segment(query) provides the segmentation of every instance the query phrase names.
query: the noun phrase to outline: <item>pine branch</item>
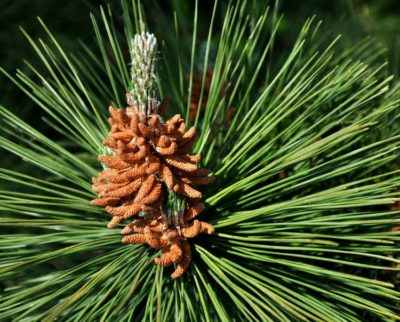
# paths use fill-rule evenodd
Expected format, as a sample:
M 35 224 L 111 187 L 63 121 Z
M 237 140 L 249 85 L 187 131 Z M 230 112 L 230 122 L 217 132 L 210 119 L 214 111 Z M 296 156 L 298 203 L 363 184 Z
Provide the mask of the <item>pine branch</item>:
M 281 21 L 277 7 L 258 12 L 246 1 L 224 7 L 216 3 L 209 17 L 201 17 L 196 4 L 192 22 L 184 6 L 178 6 L 175 15 L 168 17 L 156 5 L 151 12 L 136 2 L 132 5 L 124 1 L 121 6 L 125 30 L 118 29 L 110 7 L 91 16 L 98 49 L 82 42 L 80 53 L 68 53 L 40 20 L 47 38 L 36 41 L 23 31 L 47 71 L 46 76 L 28 62 L 29 73 L 18 70 L 15 76 L 2 72 L 46 114 L 46 125 L 63 137 L 64 144 L 41 133 L 9 109 L 0 108 L 2 122 L 0 142 L 5 152 L 14 154 L 41 171 L 37 173 L 24 173 L 17 168 L 0 170 L 1 284 L 0 319 L 37 320 L 88 320 L 228 321 L 233 320 L 272 321 L 394 321 L 400 315 L 398 284 L 400 233 L 392 227 L 400 223 L 398 158 L 399 154 L 398 110 L 400 99 L 399 85 L 387 72 L 382 51 L 372 38 L 342 49 L 338 37 L 328 41 L 315 18 L 306 20 L 292 47 L 284 51 L 275 48 Z M 160 71 L 150 91 L 171 95 L 171 113 L 181 112 L 190 123 L 190 108 L 196 112 L 193 123 L 201 131 L 193 151 L 203 155 L 202 165 L 213 170 L 217 181 L 202 190 L 208 208 L 199 216 L 216 227 L 216 236 L 195 237 L 191 265 L 183 278 L 170 280 L 171 269 L 153 266 L 153 260 L 160 254 L 142 245 L 121 245 L 119 231 L 106 229 L 109 218 L 103 210 L 89 204 L 96 195 L 91 191 L 90 178 L 101 169 L 95 158 L 103 152 L 102 142 L 107 136 L 107 107 L 111 104 L 124 107 L 124 95 L 129 86 L 129 63 L 133 36 L 145 29 L 156 33 L 160 46 Z M 133 84 L 135 95 L 141 91 L 141 84 Z

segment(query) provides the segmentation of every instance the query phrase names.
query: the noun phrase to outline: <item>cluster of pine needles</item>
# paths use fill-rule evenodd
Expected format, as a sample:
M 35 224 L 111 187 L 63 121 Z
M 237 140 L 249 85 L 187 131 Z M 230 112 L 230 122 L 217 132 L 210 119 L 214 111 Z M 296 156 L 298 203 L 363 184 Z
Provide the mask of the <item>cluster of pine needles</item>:
M 10 169 L 0 168 L 0 320 L 9 321 L 312 321 L 397 321 L 400 315 L 399 269 L 400 215 L 399 123 L 400 83 L 389 74 L 383 48 L 372 39 L 362 40 L 350 47 L 342 48 L 339 37 L 330 40 L 317 18 L 306 19 L 291 47 L 277 50 L 276 42 L 281 20 L 277 5 L 257 10 L 246 0 L 224 6 L 215 1 L 207 22 L 200 18 L 197 0 L 192 13 L 177 5 L 172 16 L 164 14 L 156 2 L 146 9 L 138 2 L 122 1 L 118 13 L 105 6 L 91 15 L 96 46 L 81 42 L 80 52 L 68 53 L 40 19 L 45 36 L 37 40 L 21 30 L 43 64 L 39 67 L 28 63 L 14 74 L 1 68 L 3 75 L 34 102 L 52 136 L 46 136 L 17 115 L 23 107 L 0 107 L 2 158 L 14 153 L 22 161 Z M 144 31 L 153 32 L 159 43 L 156 55 L 148 58 L 157 63 L 157 70 L 150 70 L 148 98 L 129 94 L 137 76 L 130 55 L 135 46 L 132 40 Z M 142 118 L 135 108 L 142 105 L 157 112 Z M 152 96 L 156 91 L 161 99 L 169 96 L 169 108 L 162 114 L 166 103 Z M 122 228 L 124 245 L 119 230 L 106 228 L 112 214 L 109 226 Z M 175 204 L 172 218 L 164 208 Z M 180 223 L 173 222 L 177 212 Z

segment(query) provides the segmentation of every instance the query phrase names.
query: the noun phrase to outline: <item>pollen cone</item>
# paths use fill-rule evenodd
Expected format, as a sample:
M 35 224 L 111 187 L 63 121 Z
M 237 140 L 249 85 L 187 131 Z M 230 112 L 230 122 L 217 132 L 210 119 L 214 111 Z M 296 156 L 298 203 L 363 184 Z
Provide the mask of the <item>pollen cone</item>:
M 133 106 L 126 107 L 126 111 L 109 106 L 110 115 L 109 122 L 111 129 L 108 136 L 102 143 L 109 148 L 110 155 L 101 155 L 98 160 L 107 168 L 100 172 L 98 177 L 93 178 L 93 190 L 98 193 L 98 197 L 92 201 L 93 205 L 104 207 L 113 218 L 107 227 L 115 227 L 122 221 L 130 218 L 140 213 L 154 219 L 160 216 L 160 206 L 163 201 L 162 191 L 164 187 L 192 200 L 200 200 L 202 195 L 196 186 L 210 182 L 214 179 L 209 175 L 209 171 L 197 167 L 201 156 L 187 154 L 191 148 L 196 137 L 196 131 L 194 127 L 187 129 L 183 119 L 180 115 L 175 115 L 164 122 L 158 114 L 147 116 L 139 113 Z M 165 110 L 167 103 L 165 99 L 160 105 L 160 110 Z

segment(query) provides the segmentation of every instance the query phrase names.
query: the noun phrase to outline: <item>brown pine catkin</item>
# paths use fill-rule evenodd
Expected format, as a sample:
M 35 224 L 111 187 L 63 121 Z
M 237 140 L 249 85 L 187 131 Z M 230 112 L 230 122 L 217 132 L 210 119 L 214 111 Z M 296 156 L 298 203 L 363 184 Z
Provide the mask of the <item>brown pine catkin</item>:
M 147 115 L 139 115 L 138 111 L 131 106 L 127 107 L 126 111 L 109 106 L 109 111 L 111 116 L 109 120 L 111 130 L 107 139 L 102 142 L 109 150 L 111 155 L 103 155 L 98 158 L 106 167 L 97 177 L 93 178 L 93 191 L 98 192 L 98 197 L 91 202 L 94 206 L 104 207 L 112 217 L 108 225 L 109 229 L 115 227 L 124 220 L 137 217 L 120 232 L 125 235 L 121 242 L 128 244 L 146 244 L 153 248 L 161 249 L 163 253 L 160 257 L 155 259 L 155 263 L 162 266 L 176 265 L 172 278 L 180 277 L 186 271 L 191 259 L 190 245 L 186 239 L 196 237 L 199 233 L 212 234 L 215 230 L 209 223 L 193 220 L 206 208 L 199 201 L 203 195 L 196 189 L 196 185 L 207 184 L 213 181 L 210 171 L 198 168 L 197 164 L 200 160 L 200 155 L 188 155 L 187 152 L 192 146 L 196 136 L 196 131 L 194 126 L 187 130 L 183 119 L 179 114 L 163 122 L 159 114 Z M 186 198 L 187 204 L 178 227 L 165 222 L 161 207 L 164 199 L 163 192 L 163 187 Z M 166 105 L 164 100 L 157 111 L 165 111 Z

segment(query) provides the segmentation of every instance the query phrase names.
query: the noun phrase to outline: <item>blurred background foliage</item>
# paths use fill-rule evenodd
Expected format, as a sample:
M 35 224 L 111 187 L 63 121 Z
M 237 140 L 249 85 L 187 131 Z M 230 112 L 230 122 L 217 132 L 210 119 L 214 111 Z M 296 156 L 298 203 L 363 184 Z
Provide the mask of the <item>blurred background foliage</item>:
M 323 21 L 323 28 L 330 31 L 332 35 L 342 34 L 344 41 L 342 41 L 344 48 L 346 43 L 352 43 L 367 36 L 371 36 L 388 49 L 387 55 L 392 72 L 398 77 L 400 73 L 399 57 L 400 53 L 400 1 L 394 0 L 305 0 L 301 1 L 279 0 L 279 10 L 284 16 L 280 27 L 277 45 L 277 50 L 284 50 L 292 45 L 296 34 L 306 18 L 315 15 Z M 89 16 L 89 12 L 97 13 L 99 5 L 111 4 L 111 7 L 119 8 L 120 4 L 119 0 L 102 1 L 88 0 L 74 0 L 70 1 L 52 0 L 1 0 L 0 6 L 0 64 L 5 70 L 10 71 L 23 67 L 22 61 L 27 58 L 34 66 L 38 58 L 33 54 L 30 46 L 20 31 L 19 27 L 25 28 L 34 39 L 43 35 L 43 30 L 37 22 L 35 17 L 41 17 L 46 23 L 63 46 L 71 51 L 76 51 L 80 47 L 78 39 L 88 44 L 94 40 Z M 19 107 L 20 112 L 29 112 L 26 106 L 30 102 L 7 82 L 5 78 L 1 75 L 1 101 L 3 105 Z M 156 7 L 167 14 L 172 14 L 170 5 L 178 3 L 182 11 L 193 12 L 194 1 L 180 0 L 170 0 L 164 1 L 150 0 L 144 1 L 144 6 L 149 8 L 148 13 Z M 200 19 L 209 17 L 214 1 L 210 0 L 200 0 Z M 255 10 L 265 8 L 265 3 L 275 3 L 275 1 L 253 0 L 253 6 Z M 152 17 L 150 13 L 150 18 L 159 19 L 156 15 Z M 221 0 L 220 3 L 229 2 L 228 0 Z

